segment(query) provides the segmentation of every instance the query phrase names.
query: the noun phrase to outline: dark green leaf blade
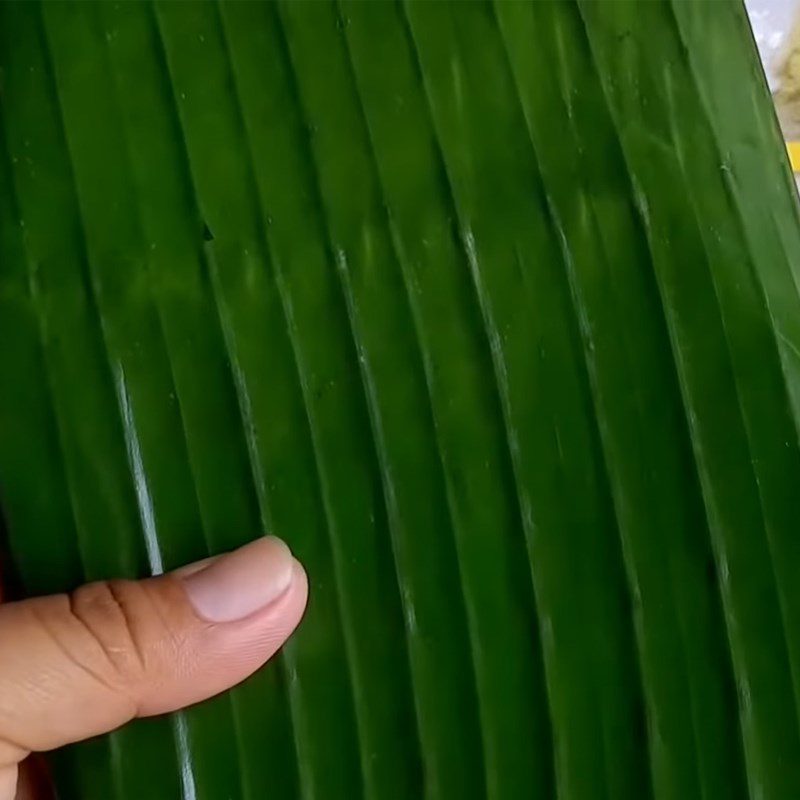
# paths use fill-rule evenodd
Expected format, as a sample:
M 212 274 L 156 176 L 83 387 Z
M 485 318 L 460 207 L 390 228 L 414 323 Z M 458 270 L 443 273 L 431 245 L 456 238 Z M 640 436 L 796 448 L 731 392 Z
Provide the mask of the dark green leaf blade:
M 798 205 L 743 9 L 737 0 L 495 0 L 486 3 L 94 2 L 0 4 L 0 497 L 17 565 L 30 592 L 61 590 L 95 578 L 155 573 L 272 531 L 286 538 L 311 575 L 307 620 L 276 662 L 230 693 L 168 719 L 141 722 L 57 756 L 60 790 L 65 798 L 510 798 L 789 798 L 800 794 L 800 547 L 800 290 Z

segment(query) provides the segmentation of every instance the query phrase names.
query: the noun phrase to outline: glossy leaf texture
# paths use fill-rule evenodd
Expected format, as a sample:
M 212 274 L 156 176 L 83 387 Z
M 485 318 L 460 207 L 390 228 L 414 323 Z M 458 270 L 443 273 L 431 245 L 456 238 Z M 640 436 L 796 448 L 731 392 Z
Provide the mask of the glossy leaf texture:
M 232 692 L 174 716 L 134 724 L 54 756 L 63 800 L 312 800 L 472 800 L 715 800 L 800 798 L 800 226 L 793 184 L 743 7 L 737 0 L 496 0 L 492 2 L 343 2 L 11 2 L 0 5 L 0 485 L 11 549 L 28 592 L 52 592 L 100 577 L 146 575 L 225 550 L 269 530 L 285 538 L 310 572 L 311 600 L 306 619 L 279 659 Z

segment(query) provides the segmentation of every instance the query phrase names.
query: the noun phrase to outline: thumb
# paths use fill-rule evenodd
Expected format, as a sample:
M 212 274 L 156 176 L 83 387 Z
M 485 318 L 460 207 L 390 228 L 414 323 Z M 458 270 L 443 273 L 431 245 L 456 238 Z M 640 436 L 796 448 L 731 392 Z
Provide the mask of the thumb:
M 37 598 L 0 606 L 0 800 L 13 799 L 18 763 L 32 751 L 47 750 L 114 729 L 133 718 L 169 712 L 203 700 L 245 679 L 277 651 L 301 619 L 307 599 L 306 575 L 285 544 L 272 536 L 251 542 L 240 549 L 158 577 L 137 581 L 118 580 L 88 584 L 69 594 Z

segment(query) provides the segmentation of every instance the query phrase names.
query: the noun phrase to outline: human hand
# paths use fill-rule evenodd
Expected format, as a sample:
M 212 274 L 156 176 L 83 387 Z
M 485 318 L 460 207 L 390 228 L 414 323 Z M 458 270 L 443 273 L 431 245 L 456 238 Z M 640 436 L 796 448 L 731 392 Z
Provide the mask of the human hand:
M 227 554 L 193 564 L 168 574 L 139 581 L 114 580 L 89 584 L 67 594 L 29 599 L 0 605 L 0 800 L 44 800 L 48 794 L 28 756 L 110 731 L 133 719 L 174 711 L 217 694 L 243 680 L 273 656 L 302 618 L 308 596 L 305 571 L 282 541 L 268 536 Z

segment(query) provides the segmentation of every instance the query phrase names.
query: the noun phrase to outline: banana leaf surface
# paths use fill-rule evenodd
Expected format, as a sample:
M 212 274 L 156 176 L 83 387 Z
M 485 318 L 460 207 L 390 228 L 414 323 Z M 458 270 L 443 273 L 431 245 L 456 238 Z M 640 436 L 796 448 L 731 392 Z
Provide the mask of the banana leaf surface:
M 277 659 L 237 689 L 172 717 L 146 720 L 54 755 L 62 800 L 405 800 L 628 800 L 800 798 L 800 230 L 794 187 L 744 10 L 739 0 L 412 2 L 5 2 L 0 7 L 0 488 L 13 561 L 30 594 L 64 590 L 92 579 L 150 574 L 232 548 L 267 531 L 285 537 L 310 574 L 311 599 L 305 621 Z

